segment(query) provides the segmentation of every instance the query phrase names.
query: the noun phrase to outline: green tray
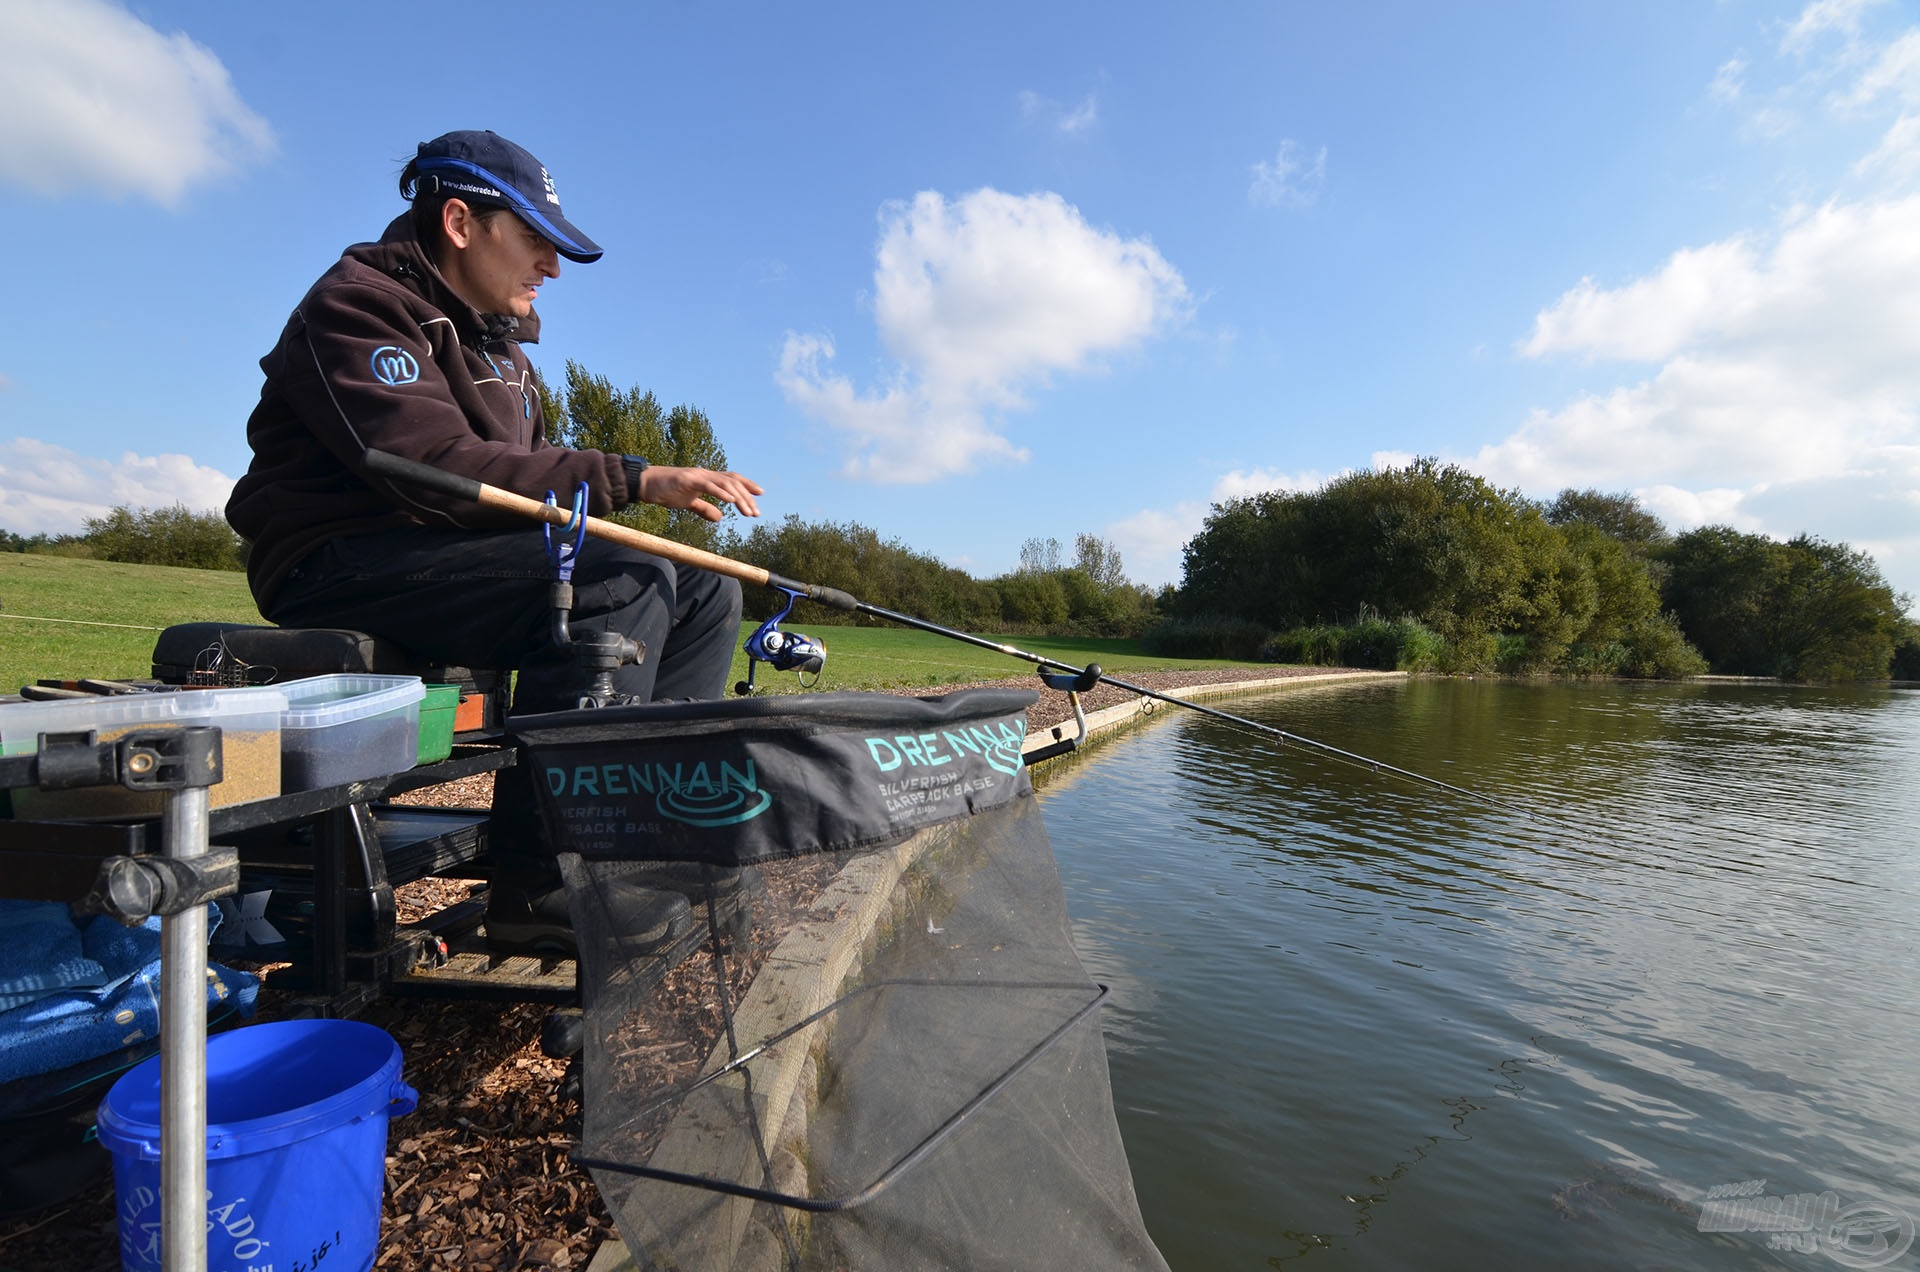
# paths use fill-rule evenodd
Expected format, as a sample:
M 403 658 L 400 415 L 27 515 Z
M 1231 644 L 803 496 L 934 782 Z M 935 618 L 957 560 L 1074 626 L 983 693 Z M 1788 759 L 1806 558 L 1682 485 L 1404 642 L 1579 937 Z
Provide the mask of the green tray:
M 460 696 L 460 686 L 427 684 L 420 710 L 417 764 L 433 763 L 447 758 L 451 755 L 454 724 Z

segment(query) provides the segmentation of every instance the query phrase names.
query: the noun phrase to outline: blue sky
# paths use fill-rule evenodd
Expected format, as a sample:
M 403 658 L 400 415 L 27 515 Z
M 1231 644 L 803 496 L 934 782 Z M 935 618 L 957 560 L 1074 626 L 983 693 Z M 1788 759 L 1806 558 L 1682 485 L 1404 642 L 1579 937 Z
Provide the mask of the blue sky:
M 766 485 L 765 513 L 859 522 L 984 576 L 1012 568 L 1027 537 L 1107 536 L 1137 582 L 1178 581 L 1180 549 L 1214 500 L 1430 453 L 1540 498 L 1570 486 L 1634 491 L 1675 530 L 1713 520 L 1780 537 L 1807 531 L 1873 551 L 1895 587 L 1920 596 L 1920 28 L 1896 0 L 1427 4 L 1051 5 L 271 4 L 0 0 L 0 217 L 22 287 L 0 339 L 0 527 L 65 532 L 116 504 L 218 506 L 248 459 L 243 424 L 259 389 L 258 360 L 313 277 L 400 210 L 394 178 L 417 142 L 452 128 L 491 128 L 528 146 L 551 169 L 569 217 L 608 249 L 543 288 L 537 364 L 556 379 L 567 361 L 709 412 L 733 465 Z

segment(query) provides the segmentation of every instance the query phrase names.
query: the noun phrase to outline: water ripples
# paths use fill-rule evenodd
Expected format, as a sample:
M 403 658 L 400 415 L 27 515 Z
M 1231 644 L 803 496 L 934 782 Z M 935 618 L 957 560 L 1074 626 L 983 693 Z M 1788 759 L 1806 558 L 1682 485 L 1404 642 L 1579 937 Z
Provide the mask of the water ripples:
M 1699 1235 L 1690 1217 L 1706 1187 L 1755 1177 L 1920 1209 L 1910 1165 L 1920 1126 L 1913 917 L 1920 892 L 1912 786 L 1920 771 L 1920 694 L 1759 686 L 1590 686 L 1420 682 L 1324 694 L 1285 694 L 1227 709 L 1544 813 L 1548 822 L 1372 772 L 1193 714 L 1118 739 L 1042 792 L 1084 960 L 1116 993 L 1108 1019 L 1116 1097 L 1149 1224 L 1175 1268 L 1268 1267 L 1302 1258 L 1324 1267 L 1475 1266 L 1766 1266 L 1764 1242 Z

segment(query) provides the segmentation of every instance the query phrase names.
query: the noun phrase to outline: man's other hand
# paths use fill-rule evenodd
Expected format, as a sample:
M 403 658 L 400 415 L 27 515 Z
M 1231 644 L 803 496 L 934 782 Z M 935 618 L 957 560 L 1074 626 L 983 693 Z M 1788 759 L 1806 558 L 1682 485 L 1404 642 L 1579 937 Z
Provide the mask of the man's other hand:
M 708 496 L 735 507 L 744 516 L 759 516 L 754 496 L 765 493 L 759 484 L 735 472 L 720 472 L 702 468 L 650 465 L 639 476 L 638 491 L 641 502 L 674 509 L 690 510 L 710 521 L 719 522 L 723 516 L 721 509 L 707 500 Z

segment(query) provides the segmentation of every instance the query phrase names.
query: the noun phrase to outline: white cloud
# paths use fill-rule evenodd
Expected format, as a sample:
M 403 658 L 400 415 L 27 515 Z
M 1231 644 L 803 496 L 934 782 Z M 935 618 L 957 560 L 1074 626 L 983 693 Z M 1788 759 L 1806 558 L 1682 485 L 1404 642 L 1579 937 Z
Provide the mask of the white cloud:
M 1216 479 L 1210 498 L 1216 503 L 1270 492 L 1298 492 L 1315 490 L 1325 485 L 1329 479 L 1325 474 L 1311 470 L 1290 474 L 1262 468 L 1247 471 L 1233 470 Z
M 1180 275 L 1145 238 L 1126 239 L 1088 225 L 1077 210 L 1052 192 L 1020 197 L 985 188 L 950 203 L 935 191 L 883 208 L 872 304 L 880 339 L 896 363 L 883 385 L 865 392 L 830 369 L 836 350 L 829 336 L 788 333 L 776 378 L 789 400 L 842 433 L 850 448 L 845 473 L 884 482 L 920 482 L 969 471 L 986 461 L 1022 461 L 1027 453 L 1001 434 L 1003 412 L 1027 407 L 1027 394 L 1055 374 L 1088 371 L 1104 357 L 1131 350 L 1186 313 L 1190 298 Z
M 1059 132 L 1072 136 L 1087 131 L 1098 122 L 1098 94 L 1091 92 L 1076 105 L 1070 106 L 1030 90 L 1023 90 L 1017 95 L 1023 118 L 1040 121 Z
M 1247 194 L 1251 202 L 1264 206 L 1299 206 L 1312 203 L 1324 187 L 1328 152 L 1324 145 L 1310 157 L 1302 144 L 1292 139 L 1281 141 L 1274 159 L 1257 161 L 1251 168 L 1253 178 Z
M 184 455 L 141 456 L 127 451 L 115 462 L 84 456 L 59 446 L 27 437 L 0 441 L 0 526 L 19 534 L 60 534 L 81 532 L 87 519 L 105 516 L 115 507 L 162 508 L 181 504 L 196 511 L 221 510 L 231 492 L 235 480 Z
M 1834 30 L 1850 37 L 1858 33 L 1860 15 L 1883 0 L 1813 0 L 1783 34 L 1780 44 L 1782 52 L 1802 52 L 1826 31 Z
M 1920 102 L 1920 31 L 1910 30 L 1877 51 L 1848 91 L 1834 99 L 1838 107 L 1857 109 L 1887 99 L 1910 106 Z
M 1490 480 L 1543 495 L 1568 486 L 1632 489 L 1676 529 L 1714 520 L 1782 538 L 1806 531 L 1873 551 L 1900 590 L 1920 593 L 1920 336 L 1920 197 L 1826 204 L 1792 214 L 1768 236 L 1753 234 L 1675 253 L 1657 272 L 1609 290 L 1584 280 L 1541 314 L 1520 351 L 1531 357 L 1619 358 L 1656 364 L 1650 375 L 1530 416 L 1516 432 L 1467 461 Z
M 1740 58 L 1732 58 L 1719 67 L 1709 89 L 1710 94 L 1716 99 L 1728 102 L 1734 102 L 1740 99 L 1743 89 L 1743 79 L 1747 63 Z
M 1746 492 L 1737 489 L 1725 488 L 1693 491 L 1666 484 L 1657 484 L 1632 491 L 1644 507 L 1674 531 L 1682 531 L 1709 524 L 1728 525 L 1749 533 L 1758 533 L 1760 528 L 1755 519 L 1743 513 L 1739 507 Z
M 1610 291 L 1584 281 L 1538 317 L 1524 354 L 1623 358 L 1664 364 L 1653 379 L 1585 399 L 1528 426 L 1576 432 L 1603 415 L 1609 428 L 1649 429 L 1646 443 L 1730 445 L 1745 436 L 1750 453 L 1735 461 L 1782 478 L 1805 475 L 1803 465 L 1845 463 L 1840 453 L 1805 455 L 1808 430 L 1828 450 L 1843 437 L 1853 446 L 1886 445 L 1912 432 L 1920 415 L 1920 197 L 1852 203 L 1833 202 L 1790 218 L 1766 245 L 1749 236 L 1676 253 L 1658 273 Z M 1618 445 L 1616 462 L 1626 462 L 1632 448 Z
M 1591 358 L 1612 358 L 1641 361 L 1657 360 L 1753 308 L 1759 298 L 1751 248 L 1744 240 L 1735 239 L 1701 248 L 1677 251 L 1657 275 L 1608 291 L 1585 277 L 1551 307 L 1536 316 L 1534 330 L 1520 350 L 1530 358 L 1568 352 Z
M 1846 91 L 1835 93 L 1828 103 L 1838 116 L 1862 116 L 1885 104 L 1899 111 L 1874 150 L 1853 165 L 1855 176 L 1884 178 L 1889 188 L 1907 188 L 1920 173 L 1920 28 L 1907 31 L 1879 49 L 1869 51 L 1864 66 Z
M 1024 462 L 1030 453 L 994 431 L 977 400 L 933 391 L 903 375 L 876 393 L 862 393 L 846 378 L 828 370 L 836 352 L 831 338 L 789 332 L 783 348 L 777 380 L 788 399 L 813 418 L 824 420 L 842 433 L 850 451 L 843 473 L 884 483 L 924 482 L 973 470 L 987 462 Z
M 1884 174 L 1896 185 L 1905 183 L 1920 175 L 1920 115 L 1902 114 L 1889 129 L 1876 149 L 1855 164 L 1854 173 L 1861 176 Z
M 1062 117 L 1057 126 L 1061 131 L 1071 134 L 1083 131 L 1098 121 L 1098 103 L 1096 94 L 1090 94 Z
M 1768 140 L 1778 140 L 1789 136 L 1801 125 L 1800 115 L 1794 109 L 1778 106 L 1767 106 L 1753 112 L 1747 122 L 1748 131 L 1755 136 Z
M 0 0 L 0 179 L 46 195 L 85 189 L 113 196 L 135 194 L 172 207 L 192 184 L 227 172 L 273 147 L 270 127 L 239 98 L 223 65 L 213 53 L 184 34 L 163 35 L 108 0 Z
M 1104 535 L 1120 550 L 1128 579 L 1154 589 L 1168 583 L 1178 584 L 1182 576 L 1182 548 L 1199 531 L 1209 510 L 1207 503 L 1183 502 L 1169 509 L 1145 509 L 1105 526 Z
M 1713 522 L 1782 538 L 1806 532 L 1871 551 L 1897 590 L 1920 595 L 1920 197 L 1903 193 L 1920 174 L 1920 29 L 1904 28 L 1878 40 L 1864 36 L 1862 19 L 1874 0 L 1815 0 L 1781 38 L 1783 52 L 1808 54 L 1819 37 L 1835 32 L 1842 43 L 1773 95 L 1775 114 L 1787 119 L 1786 103 L 1830 88 L 1824 107 L 1849 125 L 1878 114 L 1889 122 L 1876 148 L 1853 165 L 1853 174 L 1889 178 L 1875 195 L 1836 196 L 1821 206 L 1792 208 L 1773 226 L 1682 249 L 1645 275 L 1610 287 L 1585 278 L 1539 313 L 1518 351 L 1528 357 L 1642 363 L 1645 368 L 1552 409 L 1537 410 L 1513 433 L 1465 462 L 1492 480 L 1544 496 L 1566 486 L 1629 489 L 1676 530 Z M 1719 83 L 1762 73 L 1729 61 Z
M 1884 40 L 1862 34 L 1868 10 L 1878 7 L 1881 0 L 1815 0 L 1791 24 L 1781 24 L 1780 52 L 1794 56 L 1750 62 L 1741 55 L 1722 63 L 1708 87 L 1708 96 L 1726 105 L 1747 108 L 1743 131 L 1747 141 L 1771 142 L 1805 134 L 1834 119 L 1855 119 L 1884 102 L 1910 109 L 1920 104 L 1920 31 L 1908 30 Z M 1856 173 L 1877 169 L 1901 175 L 1905 166 L 1884 161 L 1858 168 Z

